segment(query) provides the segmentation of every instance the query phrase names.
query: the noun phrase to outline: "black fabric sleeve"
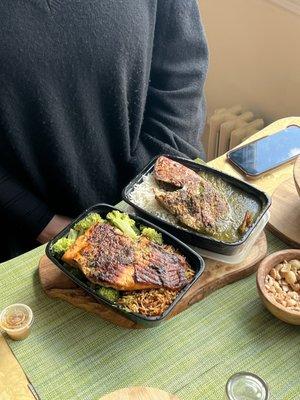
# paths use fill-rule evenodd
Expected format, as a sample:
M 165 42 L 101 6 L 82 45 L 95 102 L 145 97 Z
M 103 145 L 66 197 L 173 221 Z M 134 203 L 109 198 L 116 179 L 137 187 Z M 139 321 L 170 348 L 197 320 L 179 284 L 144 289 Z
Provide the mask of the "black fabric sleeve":
M 41 202 L 38 198 L 28 191 L 12 177 L 0 166 L 0 220 L 8 223 L 11 230 L 17 229 L 19 231 L 24 229 L 26 235 L 31 237 L 32 239 L 36 239 L 39 234 L 52 218 L 54 215 L 43 202 Z
M 203 87 L 207 71 L 208 59 L 208 50 L 205 36 L 200 18 L 197 0 L 159 0 L 158 4 L 153 53 L 146 108 L 139 142 L 132 161 L 136 169 L 140 169 L 147 160 L 157 154 L 164 152 L 181 155 L 185 155 L 192 158 L 198 157 L 205 158 L 201 140 L 201 135 L 205 122 L 205 101 L 203 93 Z

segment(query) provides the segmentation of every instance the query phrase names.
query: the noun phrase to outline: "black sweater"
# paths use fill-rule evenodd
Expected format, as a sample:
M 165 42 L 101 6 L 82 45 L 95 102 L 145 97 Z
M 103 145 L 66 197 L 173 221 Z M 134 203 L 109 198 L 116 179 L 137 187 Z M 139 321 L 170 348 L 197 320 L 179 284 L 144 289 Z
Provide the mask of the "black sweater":
M 200 19 L 196 0 L 1 0 L 0 5 L 0 198 L 0 220 L 13 230 L 15 236 L 18 232 L 34 239 L 56 213 L 72 217 L 94 203 L 103 201 L 113 203 L 120 199 L 120 192 L 125 183 L 155 155 L 164 152 L 203 157 L 199 136 L 204 124 L 203 85 L 207 69 L 207 47 Z

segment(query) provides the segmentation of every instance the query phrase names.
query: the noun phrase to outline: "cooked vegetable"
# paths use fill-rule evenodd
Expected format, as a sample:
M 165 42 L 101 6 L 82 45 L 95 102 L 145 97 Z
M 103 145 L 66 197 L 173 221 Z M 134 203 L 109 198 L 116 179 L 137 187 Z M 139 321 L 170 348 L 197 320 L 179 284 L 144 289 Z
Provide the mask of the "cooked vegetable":
M 135 221 L 128 216 L 128 214 L 115 210 L 114 210 L 107 214 L 106 219 L 113 225 L 122 231 L 125 235 L 130 237 L 133 239 L 137 239 L 139 234 L 139 232 L 135 225 Z
M 142 235 L 147 237 L 150 240 L 159 244 L 163 244 L 162 234 L 158 232 L 154 229 L 149 227 L 141 227 L 140 229 Z
M 60 257 L 68 250 L 70 246 L 74 243 L 78 236 L 78 231 L 77 233 L 74 229 L 70 229 L 70 230 L 67 236 L 65 237 L 60 238 L 57 242 L 53 244 L 51 248 L 55 255 L 58 255 L 56 256 Z
M 97 213 L 90 213 L 83 219 L 74 225 L 74 229 L 81 234 L 83 233 L 89 228 L 93 225 L 100 222 L 103 222 L 103 220 L 99 214 Z
M 60 257 L 68 250 L 70 246 L 74 243 L 75 239 L 70 239 L 66 237 L 62 237 L 56 242 L 52 245 L 51 249 L 56 256 Z
M 67 238 L 74 241 L 76 240 L 78 236 L 78 232 L 74 229 L 70 229 L 69 234 L 68 232 Z
M 112 288 L 102 287 L 100 287 L 97 291 L 98 294 L 108 300 L 114 302 L 118 300 L 120 296 L 119 292 L 116 290 Z

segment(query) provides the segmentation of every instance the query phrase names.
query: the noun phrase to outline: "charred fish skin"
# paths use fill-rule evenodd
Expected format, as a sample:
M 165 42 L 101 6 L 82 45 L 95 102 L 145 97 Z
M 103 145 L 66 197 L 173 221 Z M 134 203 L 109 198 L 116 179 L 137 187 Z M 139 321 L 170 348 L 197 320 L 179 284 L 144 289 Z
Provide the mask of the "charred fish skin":
M 142 236 L 136 241 L 126 236 L 116 228 L 108 224 L 96 224 L 83 235 L 79 237 L 71 248 L 63 255 L 63 261 L 80 269 L 90 282 L 104 286 L 108 286 L 123 291 L 163 288 L 174 290 L 179 290 L 186 285 L 188 281 L 185 276 L 187 271 L 190 267 L 185 258 L 176 253 L 175 249 L 171 249 L 165 245 L 157 245 L 145 237 Z
M 156 180 L 161 182 L 168 183 L 180 188 L 188 184 L 197 184 L 204 180 L 194 171 L 177 162 L 170 159 L 164 156 L 160 156 L 156 161 L 154 168 L 154 176 Z

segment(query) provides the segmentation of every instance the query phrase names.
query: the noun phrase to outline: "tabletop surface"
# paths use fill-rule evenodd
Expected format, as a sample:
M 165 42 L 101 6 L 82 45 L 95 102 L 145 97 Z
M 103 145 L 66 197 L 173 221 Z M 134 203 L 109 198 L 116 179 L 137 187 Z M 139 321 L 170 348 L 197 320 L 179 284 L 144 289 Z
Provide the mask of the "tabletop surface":
M 111 380 L 104 393 L 99 390 L 99 396 L 80 398 L 95 399 L 109 391 L 133 384 L 144 384 L 148 386 L 156 386 L 177 394 L 182 399 L 192 399 L 202 395 L 204 399 L 216 398 L 224 384 L 224 373 L 236 372 L 238 368 L 245 368 L 249 365 L 262 375 L 282 396 L 277 398 L 290 400 L 295 399 L 300 390 L 299 383 L 296 389 L 291 384 L 291 374 L 284 378 L 284 372 L 276 374 L 276 368 L 282 367 L 289 360 L 289 368 L 299 369 L 299 331 L 274 319 L 263 309 L 257 297 L 253 276 L 221 290 L 197 305 L 162 327 L 157 328 L 157 340 L 164 339 L 168 344 L 157 343 L 154 333 L 145 333 L 141 339 L 149 348 L 137 344 L 135 334 L 128 333 L 128 347 L 135 345 L 141 352 L 142 360 L 136 359 L 129 363 L 125 356 L 130 356 L 128 348 L 120 359 L 133 369 L 133 373 L 124 372 L 124 379 L 113 372 L 122 373 L 122 367 L 112 364 L 108 376 Z M 18 299 L 25 302 L 27 296 L 32 302 L 32 296 L 43 296 L 38 291 L 38 281 L 31 285 L 32 293 L 22 293 L 22 282 L 17 275 L 15 280 L 19 287 L 6 289 L 5 283 L 14 282 L 11 273 L 20 274 L 27 284 L 35 273 L 38 260 L 45 248 L 41 247 L 8 262 L 0 265 L 2 293 L 6 290 L 9 296 L 0 295 L 1 305 L 7 300 Z M 26 376 L 5 342 L 0 334 L 0 399 L 32 400 L 33 396 L 28 389 Z M 37 359 L 28 354 L 29 342 L 37 346 L 45 333 L 45 327 L 40 327 L 40 336 L 33 334 L 26 341 L 18 343 L 8 342 L 30 378 L 41 387 L 42 399 L 54 399 L 53 394 L 46 398 L 47 386 L 40 383 L 43 379 L 38 372 L 32 372 L 32 365 L 27 365 L 26 359 L 39 363 Z M 252 183 L 271 194 L 280 183 L 292 176 L 292 165 L 286 165 Z M 90 324 L 89 328 L 93 330 L 95 318 L 84 317 L 80 311 L 71 308 L 67 305 L 43 297 L 41 303 L 46 310 L 61 308 L 66 310 L 72 318 L 86 318 Z M 300 124 L 300 118 L 286 118 L 275 123 L 253 136 L 251 140 L 273 133 L 290 124 Z M 208 164 L 234 176 L 242 177 L 222 156 Z M 117 332 L 101 320 L 103 330 L 107 335 L 107 347 L 114 346 L 109 341 L 111 335 L 122 340 L 123 332 Z M 143 361 L 148 361 L 151 374 L 166 373 L 171 377 L 156 378 L 150 381 L 149 374 L 143 370 Z M 162 356 L 162 367 L 152 353 L 158 345 L 170 356 Z M 286 246 L 269 235 L 269 246 L 272 251 Z M 186 334 L 201 340 L 202 335 L 206 336 L 206 343 L 197 344 L 199 352 L 194 349 L 195 344 Z M 224 337 L 219 326 L 233 338 Z M 2 278 L 10 267 L 6 282 Z M 297 345 L 297 349 L 290 349 L 290 343 Z M 277 348 L 271 336 L 278 339 Z M 239 301 L 250 307 L 247 311 Z M 46 371 L 41 368 L 41 373 L 47 375 Z M 168 360 L 174 364 L 168 366 Z M 288 397 L 284 397 L 283 393 L 288 393 Z M 112 347 L 115 352 L 119 347 Z M 54 322 L 53 328 L 58 329 Z M 214 309 L 219 307 L 219 313 Z M 214 379 L 219 376 L 219 382 Z M 206 386 L 201 388 L 201 382 Z M 239 307 L 239 312 L 234 307 Z M 35 370 L 39 368 L 37 364 Z

